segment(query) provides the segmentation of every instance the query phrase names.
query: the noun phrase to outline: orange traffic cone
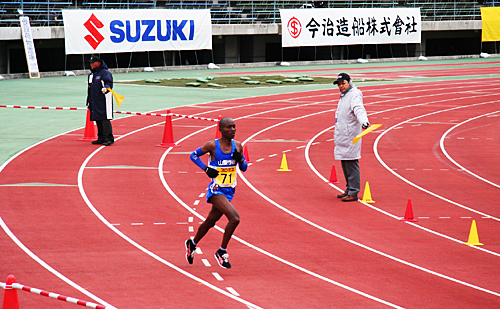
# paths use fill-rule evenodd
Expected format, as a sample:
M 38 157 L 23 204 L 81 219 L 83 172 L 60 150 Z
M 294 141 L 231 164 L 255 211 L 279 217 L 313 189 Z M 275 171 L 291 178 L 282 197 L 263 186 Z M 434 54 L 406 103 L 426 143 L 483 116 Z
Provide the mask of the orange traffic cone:
M 335 166 L 336 165 L 332 165 L 331 173 L 329 183 L 335 184 L 339 184 L 340 183 L 337 178 Z
M 222 118 L 221 114 L 220 116 L 219 114 L 217 123 L 216 128 L 216 132 L 215 139 L 218 139 L 222 137 L 221 131 L 219 129 L 219 125 L 220 121 Z
M 244 146 L 244 149 L 243 154 L 247 162 L 248 163 L 252 163 L 252 162 L 249 157 L 248 150 L 247 146 Z
M 94 122 L 92 121 L 90 121 L 90 110 L 87 110 L 86 122 L 84 134 L 84 137 L 80 139 L 77 140 L 80 141 L 94 141 L 97 139 L 96 136 Z
M 411 199 L 408 199 L 407 208 L 406 207 L 405 217 L 402 219 L 400 220 L 402 221 L 417 222 L 418 220 L 414 218 L 414 217 L 412 209 Z
M 167 114 L 165 123 L 163 139 L 161 144 L 155 146 L 160 147 L 165 147 L 163 148 L 172 147 L 179 147 L 179 145 L 176 145 L 174 141 L 171 114 L 170 116 L 171 111 L 167 109 Z
M 9 275 L 7 279 L 6 284 L 2 308 L 5 309 L 19 309 L 19 303 L 18 299 L 17 290 L 13 288 L 12 289 L 12 284 L 16 282 L 14 275 Z

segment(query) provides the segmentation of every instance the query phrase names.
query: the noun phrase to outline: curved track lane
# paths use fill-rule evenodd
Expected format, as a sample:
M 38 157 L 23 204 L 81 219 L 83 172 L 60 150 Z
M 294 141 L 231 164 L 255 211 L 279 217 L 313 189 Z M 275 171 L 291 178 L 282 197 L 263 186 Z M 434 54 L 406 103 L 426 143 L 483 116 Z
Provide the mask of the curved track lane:
M 499 106 L 496 88 L 479 94 L 457 82 L 435 82 L 396 86 L 368 86 L 362 88 L 372 123 L 384 123 L 382 135 L 370 134 L 363 140 L 362 182 L 369 181 L 375 204 L 342 203 L 335 198 L 337 190 L 326 183 L 333 160 L 332 110 L 338 97 L 335 91 L 318 91 L 214 102 L 201 115 L 214 118 L 221 114 L 237 119 L 237 140 L 246 141 L 253 164 L 240 180 L 234 203 L 239 211 L 242 221 L 230 246 L 232 270 L 218 268 L 212 256 L 220 243 L 221 234 L 212 230 L 200 245 L 202 253 L 195 256 L 195 265 L 185 262 L 183 240 L 192 235 L 210 208 L 203 196 L 208 180 L 190 161 L 187 154 L 215 135 L 215 128 L 205 123 L 184 119 L 174 120 L 174 133 L 181 147 L 166 150 L 155 147 L 163 133 L 163 123 L 148 117 L 131 117 L 114 120 L 114 126 L 120 138 L 113 147 L 98 148 L 74 141 L 74 136 L 62 135 L 29 149 L 3 167 L 0 179 L 1 194 L 7 197 L 1 217 L 15 235 L 36 255 L 90 293 L 81 295 L 35 266 L 36 277 L 55 291 L 83 299 L 93 296 L 120 308 L 145 307 L 188 307 L 188 295 L 195 295 L 197 306 L 208 309 L 219 303 L 239 307 L 256 306 L 268 308 L 297 307 L 416 307 L 420 308 L 453 307 L 482 308 L 500 305 L 498 285 L 499 246 L 496 237 L 500 216 L 492 203 L 480 203 L 468 194 L 469 186 L 495 199 L 499 189 L 458 169 L 440 150 L 441 136 L 452 157 L 473 172 L 495 180 L 495 172 L 488 173 L 475 154 L 459 157 L 459 148 L 464 140 L 445 138 L 448 129 L 473 117 L 495 113 Z M 399 221 L 395 216 L 403 216 L 408 197 L 412 199 L 415 215 L 420 216 L 418 225 L 451 238 L 466 241 L 471 219 L 476 219 L 484 249 L 478 250 Z M 284 152 L 292 172 L 276 172 Z M 195 114 L 200 109 L 190 106 L 175 109 L 176 113 Z M 448 201 L 454 201 L 492 217 L 488 219 Z M 480 128 L 468 121 L 470 142 Z M 490 143 L 498 143 L 498 135 L 486 135 Z M 21 261 L 32 266 L 33 262 L 18 252 Z M 491 151 L 492 160 L 498 159 L 498 152 Z M 477 150 L 488 143 L 476 143 Z M 99 281 L 88 274 L 99 274 Z M 12 247 L 5 238 L 2 243 Z

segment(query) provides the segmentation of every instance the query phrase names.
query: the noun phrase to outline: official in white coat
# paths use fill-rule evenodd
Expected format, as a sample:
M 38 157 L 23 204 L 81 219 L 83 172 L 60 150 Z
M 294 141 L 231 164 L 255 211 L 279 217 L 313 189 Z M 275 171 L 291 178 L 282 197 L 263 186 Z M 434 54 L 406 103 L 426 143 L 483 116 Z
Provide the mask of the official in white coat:
M 360 172 L 358 159 L 361 159 L 361 140 L 353 145 L 353 139 L 365 129 L 370 126 L 366 111 L 363 105 L 363 96 L 361 91 L 353 84 L 349 75 L 345 73 L 340 73 L 334 83 L 339 88 L 341 95 L 336 112 L 334 136 L 335 147 L 334 152 L 335 159 L 341 161 L 342 168 L 346 182 L 346 189 L 344 193 L 338 195 L 344 202 L 357 201 L 360 188 Z

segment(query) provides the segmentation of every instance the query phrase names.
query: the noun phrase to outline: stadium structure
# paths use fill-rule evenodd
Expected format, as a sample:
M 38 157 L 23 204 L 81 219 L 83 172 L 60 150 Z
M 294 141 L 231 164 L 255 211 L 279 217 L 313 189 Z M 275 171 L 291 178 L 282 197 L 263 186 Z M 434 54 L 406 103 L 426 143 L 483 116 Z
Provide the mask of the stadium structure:
M 212 29 L 212 49 L 196 50 L 175 50 L 130 52 L 99 54 L 111 68 L 168 67 L 195 65 L 206 67 L 210 62 L 219 65 L 252 64 L 315 61 L 329 61 L 357 59 L 405 58 L 422 56 L 477 56 L 482 53 L 498 54 L 498 42 L 481 42 L 481 7 L 499 7 L 500 2 L 490 1 L 424 0 L 403 1 L 383 0 L 290 1 L 276 1 L 177 0 L 2 0 L 0 4 L 0 74 L 4 75 L 28 72 L 21 32 L 19 17 L 26 16 L 30 18 L 37 59 L 40 72 L 87 70 L 89 54 L 66 54 L 63 10 L 118 10 L 141 9 L 169 9 L 210 10 Z M 402 44 L 369 44 L 326 46 L 282 47 L 282 30 L 280 9 L 318 9 L 323 8 L 419 8 L 421 16 L 421 42 Z

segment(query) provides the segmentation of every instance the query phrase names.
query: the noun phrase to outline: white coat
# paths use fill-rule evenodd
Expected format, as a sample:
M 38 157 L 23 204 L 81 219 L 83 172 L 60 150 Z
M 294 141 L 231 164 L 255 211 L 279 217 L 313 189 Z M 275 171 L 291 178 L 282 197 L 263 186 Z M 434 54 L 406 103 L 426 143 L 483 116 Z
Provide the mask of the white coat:
M 334 138 L 335 145 L 334 154 L 336 160 L 355 160 L 361 158 L 361 140 L 354 144 L 353 143 L 353 139 L 362 132 L 362 124 L 368 122 L 369 122 L 366 111 L 363 105 L 363 96 L 361 91 L 350 82 L 351 87 L 348 91 L 342 94 L 338 104 L 335 123 Z

